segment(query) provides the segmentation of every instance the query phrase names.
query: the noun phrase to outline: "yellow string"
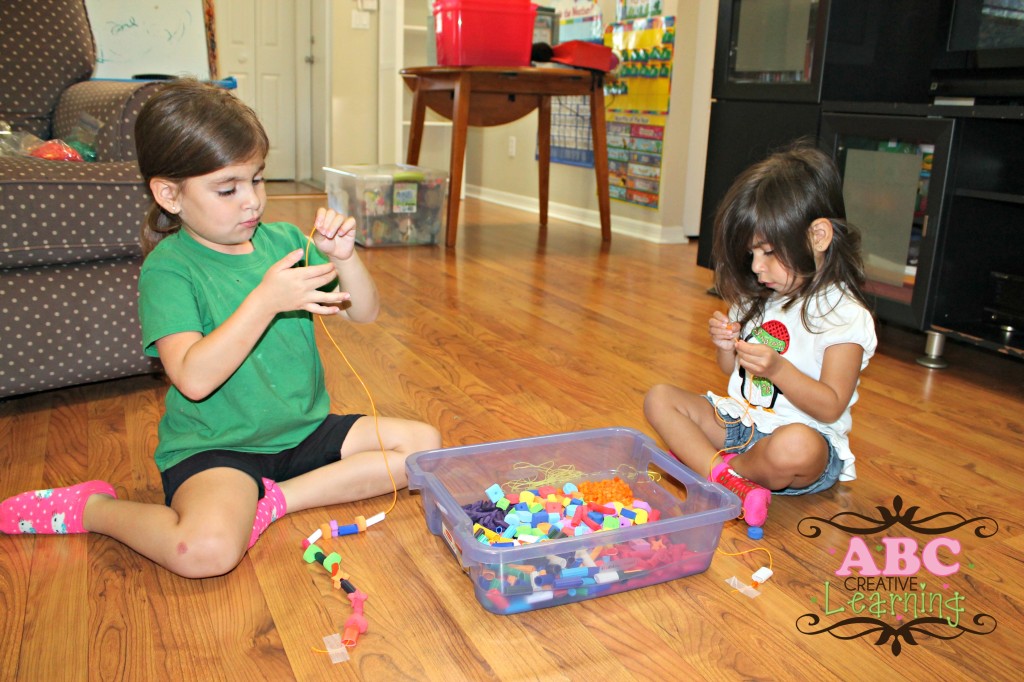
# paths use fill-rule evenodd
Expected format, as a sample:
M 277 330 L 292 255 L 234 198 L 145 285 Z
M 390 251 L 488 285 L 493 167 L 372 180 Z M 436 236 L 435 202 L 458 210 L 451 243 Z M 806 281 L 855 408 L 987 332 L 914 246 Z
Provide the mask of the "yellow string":
M 535 476 L 509 480 L 502 487 L 512 492 L 519 492 L 533 488 L 538 488 L 545 485 L 555 485 L 560 486 L 567 482 L 580 479 L 584 474 L 571 464 L 556 465 L 550 460 L 540 464 L 534 464 L 527 462 L 518 462 L 513 465 L 512 470 L 535 469 L 539 471 Z
M 369 400 L 374 421 L 375 431 L 386 470 L 393 487 L 393 494 L 391 504 L 384 513 L 386 517 L 395 507 L 397 502 L 397 485 L 390 468 L 379 427 L 379 415 L 372 395 L 366 384 L 351 363 L 329 330 L 322 315 L 317 315 L 320 323 L 328 338 L 349 369 L 361 385 Z M 313 246 L 313 236 L 317 228 L 314 227 L 308 238 L 305 253 L 305 264 L 309 264 L 310 247 Z

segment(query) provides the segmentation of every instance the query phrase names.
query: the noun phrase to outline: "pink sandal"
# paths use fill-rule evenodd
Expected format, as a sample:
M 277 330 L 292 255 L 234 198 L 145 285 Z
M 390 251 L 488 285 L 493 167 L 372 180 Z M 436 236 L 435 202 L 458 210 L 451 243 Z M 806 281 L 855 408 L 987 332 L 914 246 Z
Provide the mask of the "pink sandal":
M 85 504 L 93 494 L 101 494 L 116 498 L 116 492 L 111 485 L 103 481 L 94 480 L 67 487 L 30 491 L 9 498 L 0 505 L 0 532 L 10 535 L 19 534 L 63 534 L 87 532 L 82 523 Z

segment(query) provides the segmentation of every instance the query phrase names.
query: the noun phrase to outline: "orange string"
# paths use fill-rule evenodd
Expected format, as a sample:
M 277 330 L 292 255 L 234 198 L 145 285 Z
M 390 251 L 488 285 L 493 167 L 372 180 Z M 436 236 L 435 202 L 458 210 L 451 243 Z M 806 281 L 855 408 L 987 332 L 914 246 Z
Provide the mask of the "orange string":
M 386 470 L 393 487 L 392 503 L 383 514 L 387 515 L 394 509 L 397 503 L 397 486 L 389 464 L 380 431 L 378 412 L 372 395 L 366 384 L 351 363 L 329 330 L 322 315 L 317 315 L 320 323 L 328 338 L 349 369 L 361 385 L 369 400 L 373 416 L 376 435 Z M 310 248 L 313 244 L 314 227 L 308 238 L 305 253 L 305 261 L 308 266 Z
M 707 478 L 710 480 L 712 471 L 714 469 L 717 459 L 731 450 L 739 450 L 745 448 L 751 441 L 753 437 L 754 428 L 752 424 L 746 441 L 739 445 L 731 446 L 720 449 L 715 453 L 710 461 Z M 726 420 L 720 413 L 718 407 L 718 402 L 725 400 L 720 398 L 714 405 L 714 412 L 716 420 L 720 422 L 725 426 L 742 423 L 744 418 L 749 416 L 750 403 L 745 401 L 744 412 L 738 419 L 732 420 Z

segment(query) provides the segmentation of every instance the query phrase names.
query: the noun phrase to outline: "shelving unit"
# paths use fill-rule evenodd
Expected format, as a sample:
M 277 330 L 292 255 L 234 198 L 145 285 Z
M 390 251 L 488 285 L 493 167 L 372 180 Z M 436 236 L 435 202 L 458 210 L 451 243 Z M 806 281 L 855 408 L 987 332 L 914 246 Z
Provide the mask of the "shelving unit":
M 1024 218 L 1024 106 L 937 106 L 929 104 L 823 103 L 822 139 L 826 144 L 833 127 L 827 122 L 852 118 L 859 122 L 857 130 L 873 130 L 883 136 L 915 133 L 919 136 L 940 135 L 942 142 L 937 148 L 929 196 L 929 228 L 922 245 L 922 259 L 914 289 L 913 305 L 908 307 L 894 296 L 876 293 L 879 316 L 927 332 L 926 355 L 921 364 L 942 366 L 940 357 L 945 336 L 1024 359 Z
M 380 113 L 380 132 L 378 142 L 378 159 L 380 164 L 405 163 L 412 104 L 412 94 L 405 86 L 399 74 L 402 68 L 434 64 L 433 35 L 428 25 L 431 15 L 431 0 L 395 0 L 379 3 L 379 40 L 378 109 Z M 448 171 L 451 128 L 451 123 L 428 111 L 420 165 Z

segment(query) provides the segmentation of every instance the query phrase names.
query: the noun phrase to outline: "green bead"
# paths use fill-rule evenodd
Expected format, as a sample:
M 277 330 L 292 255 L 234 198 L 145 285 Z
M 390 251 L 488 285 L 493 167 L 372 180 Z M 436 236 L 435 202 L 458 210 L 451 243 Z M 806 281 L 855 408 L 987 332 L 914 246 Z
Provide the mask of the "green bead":
M 310 544 L 305 550 L 303 556 L 304 560 L 308 563 L 312 563 L 316 561 L 316 556 L 318 553 L 322 554 L 322 550 L 315 544 Z

